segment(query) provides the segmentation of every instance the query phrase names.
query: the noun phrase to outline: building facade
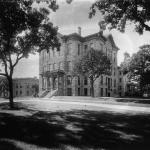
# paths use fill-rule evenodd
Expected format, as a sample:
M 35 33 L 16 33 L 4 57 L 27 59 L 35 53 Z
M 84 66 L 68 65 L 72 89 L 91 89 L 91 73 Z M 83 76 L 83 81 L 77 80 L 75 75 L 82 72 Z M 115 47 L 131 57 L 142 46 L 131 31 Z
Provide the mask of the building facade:
M 21 97 L 30 96 L 34 96 L 35 93 L 36 95 L 36 92 L 34 86 L 37 86 L 35 85 L 39 86 L 39 81 L 36 77 L 34 78 L 14 78 L 13 81 L 13 93 L 14 97 Z
M 78 33 L 74 33 L 69 35 L 62 35 L 60 34 L 58 35 L 61 45 L 60 51 L 49 49 L 49 51 L 44 50 L 40 52 L 39 57 L 39 90 L 41 94 L 45 92 L 46 93 L 53 92 L 51 91 L 57 90 L 57 95 L 78 96 L 91 96 L 90 83 L 88 78 L 84 76 L 73 77 L 71 73 L 75 62 L 76 61 L 81 57 L 91 48 L 102 51 L 110 58 L 112 65 L 111 74 L 110 76 L 104 75 L 100 76 L 95 82 L 94 84 L 94 88 L 95 96 L 118 96 L 118 77 L 117 56 L 118 48 L 115 44 L 112 35 L 104 36 L 102 32 L 100 32 L 84 37 L 81 36 L 81 28 L 78 29 Z

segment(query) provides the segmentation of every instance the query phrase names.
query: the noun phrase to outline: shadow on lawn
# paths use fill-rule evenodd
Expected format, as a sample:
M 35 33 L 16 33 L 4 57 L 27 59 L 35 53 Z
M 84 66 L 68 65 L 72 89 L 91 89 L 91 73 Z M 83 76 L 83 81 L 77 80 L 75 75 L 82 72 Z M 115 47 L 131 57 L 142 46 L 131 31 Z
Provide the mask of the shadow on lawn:
M 130 149 L 140 149 L 144 150 L 149 149 L 150 145 L 150 115 L 127 115 L 115 113 L 107 112 L 86 111 L 72 110 L 73 111 L 61 112 L 39 112 L 35 114 L 31 117 L 20 117 L 7 114 L 0 113 L 0 138 L 8 138 L 17 140 L 50 148 L 58 148 L 62 145 L 69 145 L 83 149 L 92 148 L 96 149 L 99 148 L 119 150 L 125 149 L 129 150 Z

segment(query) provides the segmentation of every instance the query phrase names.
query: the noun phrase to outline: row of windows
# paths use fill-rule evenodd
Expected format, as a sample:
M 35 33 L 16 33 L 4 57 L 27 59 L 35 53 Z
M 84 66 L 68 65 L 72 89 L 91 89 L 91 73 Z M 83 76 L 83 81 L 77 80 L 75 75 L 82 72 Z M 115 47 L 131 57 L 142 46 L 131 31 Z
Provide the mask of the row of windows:
M 45 60 L 49 60 L 52 55 L 52 57 L 59 56 L 60 56 L 61 52 L 61 50 L 57 51 L 55 48 L 54 50 L 44 51 L 41 52 L 41 57 L 43 61 Z M 113 51 L 111 51 L 106 48 L 105 51 L 106 55 L 110 58 L 112 59 L 113 57 L 114 61 L 115 63 L 116 61 L 116 56 L 114 52 L 114 58 L 112 52 Z M 68 43 L 67 46 L 67 54 L 70 55 L 71 53 L 72 47 L 72 43 Z M 81 53 L 81 44 L 78 44 L 78 49 L 77 54 L 80 55 Z M 83 46 L 84 50 L 84 53 L 86 53 L 88 48 L 88 45 L 87 44 Z M 89 46 L 90 48 L 94 48 L 94 44 L 92 43 L 90 43 Z M 100 45 L 100 49 L 103 49 L 103 45 L 101 43 Z
M 60 63 L 48 64 L 46 67 L 45 65 L 43 69 L 45 73 L 45 71 L 58 70 L 56 69 L 64 70 L 64 63 L 62 62 L 58 62 Z M 67 61 L 66 66 L 67 64 L 67 69 L 68 71 L 72 69 L 72 65 L 71 61 Z
M 71 54 L 72 46 L 71 48 L 72 43 L 68 43 L 70 44 L 67 44 L 67 51 L 68 49 L 67 54 L 70 55 Z M 81 55 L 81 44 L 78 44 L 78 48 L 77 53 L 79 55 Z M 88 44 L 84 45 L 84 53 L 86 53 L 88 49 L 88 45 L 86 45 Z M 94 48 L 94 47 L 93 43 L 90 43 L 90 48 Z
M 16 91 L 15 95 L 16 93 L 16 96 L 21 96 L 22 95 L 22 91 L 20 90 L 21 91 Z M 26 95 L 29 96 L 29 91 L 26 91 Z
M 59 49 L 59 51 L 56 49 L 47 51 L 46 50 L 41 52 L 41 57 L 43 61 L 46 60 L 50 59 L 51 57 L 60 56 L 61 55 L 61 51 Z
M 20 89 L 20 93 L 19 91 L 16 91 L 16 96 L 21 95 L 22 95 L 22 91 Z
M 110 91 L 109 93 L 107 88 L 101 88 L 100 91 L 100 95 L 103 96 L 111 96 L 110 93 Z M 83 94 L 84 96 L 88 96 L 88 88 L 83 88 Z M 72 88 L 67 88 L 67 95 L 70 96 L 72 95 Z M 81 88 L 78 88 L 78 89 L 77 93 L 78 91 L 78 96 L 79 96 L 83 95 L 81 93 Z M 91 87 L 90 89 L 90 96 L 91 94 Z M 116 92 L 114 89 L 114 94 Z
M 112 86 L 112 79 L 108 77 L 106 77 L 105 82 L 106 85 L 111 86 Z M 104 79 L 102 75 L 101 77 L 101 82 L 100 80 L 102 86 L 103 84 L 104 86 Z M 116 79 L 114 79 L 114 87 L 116 87 Z
M 67 88 L 67 96 L 72 96 L 72 88 Z M 84 96 L 88 96 L 88 88 L 84 88 L 84 90 L 83 93 L 84 91 Z M 81 96 L 81 90 L 82 89 L 78 88 L 78 96 Z
M 17 83 L 16 86 L 16 88 L 22 88 L 24 86 L 20 85 L 20 87 Z M 30 88 L 30 86 L 28 85 L 24 85 L 27 87 L 25 88 Z
M 106 77 L 106 81 L 105 84 L 109 86 L 109 89 L 111 85 L 112 87 L 112 79 L 108 77 Z M 67 82 L 68 84 L 66 85 L 70 85 L 72 80 L 71 76 L 67 76 Z M 84 77 L 83 81 L 84 85 L 88 85 L 88 78 L 86 77 Z M 81 83 L 81 80 L 79 76 L 77 80 L 78 81 L 78 85 L 82 84 Z M 103 76 L 101 76 L 101 85 L 103 85 Z M 114 87 L 116 87 L 116 79 L 114 79 Z
M 72 77 L 71 76 L 67 76 L 67 85 L 71 85 L 72 83 Z M 88 85 L 88 78 L 86 77 L 84 77 L 84 85 Z M 79 81 L 81 81 L 79 76 L 78 78 L 78 84 L 79 86 L 81 82 Z

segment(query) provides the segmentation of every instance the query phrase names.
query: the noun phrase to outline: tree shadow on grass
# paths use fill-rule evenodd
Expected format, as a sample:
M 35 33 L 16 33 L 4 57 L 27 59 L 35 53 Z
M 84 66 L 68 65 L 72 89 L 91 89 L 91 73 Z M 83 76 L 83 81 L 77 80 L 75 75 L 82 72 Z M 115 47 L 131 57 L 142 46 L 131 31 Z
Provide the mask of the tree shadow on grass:
M 17 147 L 12 143 L 11 143 L 8 141 L 0 141 L 0 150 L 21 150 L 21 149 Z
M 144 150 L 149 149 L 150 145 L 150 115 L 146 115 L 142 114 L 140 115 L 136 114 L 132 115 L 128 115 L 117 113 L 92 111 L 72 110 L 73 111 L 53 112 L 39 112 L 30 117 L 22 117 L 10 115 L 11 114 L 0 113 L 0 138 L 9 138 L 45 147 L 52 148 L 58 148 L 62 145 L 69 145 L 83 149 L 91 148 L 96 149 L 101 149 L 99 148 L 108 149 L 121 150 L 128 149 L 126 150 L 133 149 L 140 149 Z

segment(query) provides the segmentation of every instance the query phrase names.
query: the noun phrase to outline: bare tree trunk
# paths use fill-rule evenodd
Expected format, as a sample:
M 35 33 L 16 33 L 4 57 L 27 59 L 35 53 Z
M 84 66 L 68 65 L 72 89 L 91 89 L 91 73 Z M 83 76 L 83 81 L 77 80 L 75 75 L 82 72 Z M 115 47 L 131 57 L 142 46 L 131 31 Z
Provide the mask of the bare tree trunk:
M 10 109 L 14 109 L 14 105 L 13 96 L 13 81 L 12 76 L 8 76 L 10 77 L 7 77 L 9 86 L 9 101 Z
M 91 96 L 94 97 L 94 81 L 93 77 L 90 77 L 91 90 Z

